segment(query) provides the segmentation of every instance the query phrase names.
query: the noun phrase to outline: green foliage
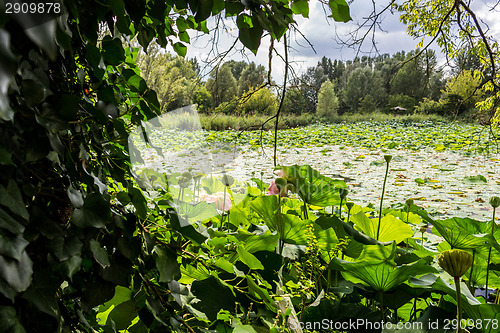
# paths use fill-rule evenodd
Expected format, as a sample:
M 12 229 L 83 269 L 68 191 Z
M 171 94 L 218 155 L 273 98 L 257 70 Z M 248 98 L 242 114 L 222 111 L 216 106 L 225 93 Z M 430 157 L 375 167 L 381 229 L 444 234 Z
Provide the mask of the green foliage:
M 269 88 L 265 87 L 259 89 L 255 91 L 249 91 L 247 96 L 242 96 L 242 103 L 238 105 L 237 112 L 247 115 L 253 114 L 272 115 L 277 111 L 278 105 L 276 99 L 273 95 Z
M 338 115 L 337 112 L 339 105 L 339 100 L 335 93 L 335 89 L 334 85 L 331 81 L 327 80 L 322 84 L 318 94 L 318 101 L 316 113 L 321 118 L 332 120 L 336 119 Z
M 206 84 L 207 88 L 210 93 L 212 97 L 212 103 L 214 107 L 216 107 L 223 103 L 231 101 L 237 94 L 237 82 L 232 73 L 231 74 L 231 69 L 228 64 L 224 64 L 219 68 L 217 68 L 210 73 L 210 77 Z
M 406 109 L 406 112 L 403 110 L 402 114 L 403 113 L 410 113 L 412 112 L 415 106 L 415 100 L 413 97 L 402 94 L 397 94 L 395 95 L 389 95 L 388 100 L 388 105 L 390 108 L 401 107 Z M 396 113 L 401 113 L 401 111 L 397 110 Z
M 140 54 L 137 62 L 141 70 L 141 74 L 150 88 L 156 92 L 163 112 L 173 110 L 194 103 L 195 94 L 201 89 L 197 76 L 192 63 L 179 56 L 174 56 L 168 53 L 163 53 L 157 44 L 151 44 L 147 54 Z
M 201 112 L 205 112 L 209 110 L 211 108 L 212 104 L 212 97 L 206 86 L 202 85 L 201 85 L 194 91 L 193 98 L 193 103 L 197 105 L 197 110 Z
M 255 89 L 263 84 L 266 77 L 266 71 L 263 65 L 257 65 L 252 61 L 241 73 L 241 74 L 237 80 L 238 90 L 238 95 L 240 96 L 249 91 Z
M 209 289 L 203 282 L 204 262 L 187 263 L 181 255 L 191 250 L 185 240 L 201 245 L 207 238 L 190 225 L 183 224 L 168 201 L 171 195 L 164 190 L 157 195 L 141 190 L 135 182 L 130 167 L 128 139 L 129 129 L 143 124 L 166 110 L 192 102 L 193 81 L 197 70 L 191 62 L 152 49 L 152 57 L 140 53 L 133 41 L 126 46 L 123 41 L 136 40 L 145 51 L 153 40 L 164 49 L 169 43 L 180 56 L 186 55 L 190 30 L 208 33 L 206 19 L 223 11 L 229 16 L 237 16 L 241 42 L 255 53 L 265 30 L 276 39 L 280 39 L 294 20 L 288 3 L 273 1 L 247 9 L 239 3 L 204 1 L 84 1 L 64 1 L 62 14 L 42 24 L 29 26 L 32 16 L 22 18 L 0 11 L 0 169 L 0 322 L 2 330 L 22 332 L 145 331 L 163 331 L 173 329 L 192 330 L 182 316 L 191 312 L 202 321 L 207 316 L 214 320 L 217 313 L 203 302 L 214 298 L 213 290 L 220 297 L 217 302 L 234 311 L 234 288 L 218 277 L 211 277 L 220 287 Z M 268 309 L 274 309 L 269 294 L 271 287 L 262 287 L 261 277 L 248 274 L 243 287 L 252 290 L 252 298 L 265 302 Z M 198 276 L 190 290 L 176 280 L 182 272 Z M 248 329 L 250 323 L 241 310 L 236 315 L 245 323 L 235 324 L 238 329 Z M 348 7 L 342 6 L 335 18 L 348 21 Z M 236 252 L 224 253 L 227 262 L 236 263 Z M 249 299 L 244 296 L 241 309 L 250 309 Z M 304 13 L 308 4 L 300 5 L 300 12 Z M 245 250 L 258 258 L 256 251 Z
M 388 209 L 381 220 L 396 227 L 387 244 L 370 238 L 369 209 L 356 213 L 359 231 L 343 220 L 345 216 L 327 213 L 326 207 L 339 204 L 339 188 L 346 188 L 345 182 L 324 176 L 309 166 L 284 166 L 297 192 L 289 197 L 265 196 L 258 187 L 235 181 L 249 193 L 227 213 L 195 198 L 189 174 L 176 175 L 171 184 L 155 174 L 156 190 L 141 189 L 132 172 L 128 139 L 130 128 L 140 127 L 169 108 L 186 103 L 182 87 L 188 88 L 197 71 L 191 62 L 165 55 L 166 63 L 152 63 L 147 78 L 141 76 L 137 48 L 122 45 L 122 37 L 136 38 L 145 50 L 154 39 L 163 48 L 169 43 L 181 57 L 186 53 L 190 29 L 208 33 L 206 19 L 223 11 L 228 16 L 236 16 L 240 42 L 255 53 L 265 32 L 278 41 L 294 21 L 293 12 L 307 17 L 307 4 L 275 1 L 260 3 L 197 1 L 184 2 L 66 1 L 67 13 L 27 31 L 20 20 L 1 12 L 0 135 L 0 322 L 2 330 L 22 332 L 110 332 L 217 331 L 250 332 L 288 329 L 290 317 L 304 314 L 318 317 L 323 310 L 338 309 L 340 303 L 371 318 L 380 316 L 397 317 L 392 308 L 387 310 L 375 293 L 412 291 L 407 303 L 415 296 L 434 302 L 433 293 L 448 298 L 456 292 L 435 275 L 409 280 L 434 270 L 431 265 L 438 251 L 419 251 L 406 223 L 396 216 L 402 210 Z M 499 307 L 483 304 L 467 293 L 463 311 L 471 318 L 497 317 Z M 345 0 L 333 0 L 328 3 L 335 20 L 344 21 L 351 19 Z M 211 196 L 227 188 L 209 175 L 197 183 Z M 173 84 L 171 92 L 151 89 L 156 79 Z M 346 246 L 344 257 L 354 263 L 346 264 L 334 259 Z M 233 74 L 222 67 L 230 87 L 235 87 Z M 156 75 L 158 66 L 167 66 L 167 75 Z M 361 295 L 371 303 L 371 308 L 360 304 Z M 216 104 L 223 102 L 219 94 L 211 94 Z M 467 245 L 473 250 L 485 246 L 474 243 Z M 173 205 L 173 196 L 179 197 L 180 205 Z M 399 248 L 394 241 L 401 241 L 406 245 Z M 333 284 L 343 295 L 332 292 Z M 231 191 L 233 201 L 240 193 Z M 293 263 L 302 262 L 300 271 Z M 412 207 L 423 216 L 425 211 Z M 355 273 L 365 270 L 369 275 Z
M 474 108 L 476 104 L 482 100 L 485 95 L 480 86 L 482 80 L 477 76 L 473 74 L 470 70 L 466 70 L 453 77 L 447 82 L 445 91 L 443 89 L 442 103 L 448 106 L 450 113 L 461 114 L 465 111 Z
M 385 97 L 385 93 L 380 75 L 377 71 L 373 71 L 369 68 L 363 67 L 365 68 L 360 67 L 353 70 L 348 79 L 342 91 L 343 100 L 351 110 L 358 110 L 361 101 L 369 95 L 371 96 L 370 100 L 372 105 L 379 105 Z

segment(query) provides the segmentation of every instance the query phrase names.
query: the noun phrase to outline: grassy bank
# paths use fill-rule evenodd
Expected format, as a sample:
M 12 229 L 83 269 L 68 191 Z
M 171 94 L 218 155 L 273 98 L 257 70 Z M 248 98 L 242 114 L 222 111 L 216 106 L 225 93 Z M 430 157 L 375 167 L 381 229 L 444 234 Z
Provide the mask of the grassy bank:
M 241 116 L 220 114 L 216 115 L 199 114 L 202 127 L 206 130 L 213 130 L 217 131 L 226 130 L 255 130 L 261 128 L 264 123 L 264 130 L 274 129 L 275 124 L 275 119 L 269 120 L 270 116 L 260 115 Z M 435 115 L 414 114 L 408 115 L 395 115 L 378 112 L 374 112 L 369 114 L 345 114 L 332 119 L 329 123 L 355 123 L 367 121 L 372 121 L 381 122 L 393 120 L 397 120 L 403 122 L 411 122 L 434 121 L 434 122 L 445 121 L 443 117 Z M 313 114 L 303 114 L 298 116 L 287 114 L 283 114 L 280 118 L 279 128 L 284 129 L 300 127 L 310 125 L 316 123 L 326 122 Z

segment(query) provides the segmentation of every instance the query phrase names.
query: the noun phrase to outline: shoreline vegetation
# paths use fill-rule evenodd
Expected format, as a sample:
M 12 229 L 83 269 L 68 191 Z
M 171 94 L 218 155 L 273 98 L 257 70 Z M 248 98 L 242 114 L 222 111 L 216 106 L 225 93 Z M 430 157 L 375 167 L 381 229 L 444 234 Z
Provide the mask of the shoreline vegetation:
M 292 115 L 288 114 L 280 115 L 280 117 L 278 129 L 288 129 L 307 126 L 315 124 L 328 124 L 370 122 L 383 122 L 392 121 L 404 123 L 418 123 L 428 121 L 436 123 L 450 123 L 471 124 L 470 119 L 450 119 L 434 114 L 420 114 L 396 115 L 380 112 L 374 112 L 369 114 L 351 113 L 347 113 L 330 120 L 326 121 L 313 114 Z M 271 116 L 261 115 L 228 115 L 222 114 L 198 114 L 202 128 L 206 130 L 216 131 L 235 130 L 247 131 L 263 129 L 268 130 L 274 129 L 275 123 L 275 119 L 269 120 Z

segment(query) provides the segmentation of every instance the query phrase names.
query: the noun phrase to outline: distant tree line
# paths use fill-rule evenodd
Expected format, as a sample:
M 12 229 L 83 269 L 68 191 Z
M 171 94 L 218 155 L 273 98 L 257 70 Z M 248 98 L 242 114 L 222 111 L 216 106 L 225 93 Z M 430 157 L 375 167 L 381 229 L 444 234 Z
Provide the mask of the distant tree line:
M 324 57 L 313 67 L 308 68 L 303 74 L 290 80 L 284 103 L 284 113 L 299 115 L 306 113 L 315 114 L 324 119 L 335 121 L 344 113 L 392 112 L 397 114 L 418 113 L 463 117 L 472 115 L 476 103 L 485 97 L 480 87 L 484 74 L 477 57 L 464 51 L 453 65 L 451 71 L 445 73 L 439 65 L 434 50 L 414 51 L 408 52 L 401 51 L 392 55 L 386 54 L 371 57 L 365 56 L 346 61 Z M 209 113 L 214 111 L 240 115 L 263 114 L 271 115 L 278 109 L 278 97 L 274 94 L 270 87 L 264 84 L 267 80 L 267 68 L 252 62 L 230 60 L 211 70 L 207 81 L 201 80 L 199 64 L 196 59 L 188 59 L 161 52 L 159 48 L 153 47 L 138 59 L 143 75 L 149 86 L 156 90 L 164 112 L 190 104 L 196 104 L 201 112 Z

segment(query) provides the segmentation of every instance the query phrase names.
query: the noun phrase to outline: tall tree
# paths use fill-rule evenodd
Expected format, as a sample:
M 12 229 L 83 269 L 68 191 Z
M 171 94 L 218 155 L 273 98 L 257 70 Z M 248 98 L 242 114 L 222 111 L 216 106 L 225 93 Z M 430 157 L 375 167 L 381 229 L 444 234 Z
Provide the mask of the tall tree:
M 318 95 L 317 111 L 316 112 L 319 117 L 324 118 L 331 120 L 334 120 L 338 115 L 337 111 L 339 106 L 339 100 L 335 92 L 335 85 L 329 79 L 322 84 L 320 89 Z
M 238 84 L 238 95 L 242 95 L 249 90 L 254 89 L 263 84 L 267 75 L 265 67 L 261 65 L 257 65 L 252 61 L 242 72 L 238 80 L 237 78 Z
M 151 46 L 147 53 L 140 54 L 137 62 L 141 70 L 142 75 L 150 87 L 156 91 L 161 107 L 162 111 L 170 111 L 193 103 L 193 96 L 195 91 L 198 90 L 200 85 L 196 70 L 193 66 L 196 62 L 186 60 L 182 57 L 163 52 L 157 52 L 157 46 Z
M 237 94 L 237 82 L 233 75 L 231 71 L 231 67 L 226 63 L 211 72 L 210 77 L 207 81 L 206 85 L 208 90 L 212 96 L 213 106 L 216 107 L 224 102 L 228 102 L 234 98 Z
M 386 96 L 382 79 L 378 71 L 365 67 L 357 67 L 349 76 L 347 82 L 342 91 L 342 95 L 345 103 L 348 105 L 349 109 L 354 111 L 358 109 L 360 102 L 369 95 L 372 96 L 370 100 L 377 105 L 382 104 Z

